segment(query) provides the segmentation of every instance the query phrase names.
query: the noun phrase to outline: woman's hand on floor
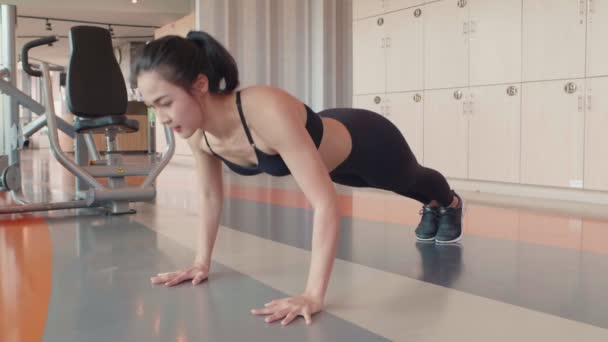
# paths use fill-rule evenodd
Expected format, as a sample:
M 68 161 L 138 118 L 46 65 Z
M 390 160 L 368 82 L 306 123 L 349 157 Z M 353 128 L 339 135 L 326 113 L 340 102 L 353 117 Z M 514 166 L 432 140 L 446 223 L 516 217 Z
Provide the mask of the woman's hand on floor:
M 188 269 L 165 273 L 160 273 L 156 276 L 151 278 L 151 284 L 163 284 L 167 286 L 173 286 L 181 283 L 185 281 L 192 280 L 192 284 L 196 285 L 200 284 L 203 280 L 207 279 L 209 272 L 209 267 L 205 265 L 201 264 L 196 264 Z
M 251 310 L 251 313 L 257 315 L 269 315 L 265 320 L 268 324 L 277 320 L 282 319 L 281 324 L 285 325 L 289 324 L 292 320 L 299 316 L 303 316 L 307 324 L 311 324 L 311 316 L 317 312 L 321 311 L 323 303 L 320 301 L 305 295 L 299 295 L 301 296 L 291 297 L 275 300 L 265 304 L 265 308 L 261 309 L 255 309 Z

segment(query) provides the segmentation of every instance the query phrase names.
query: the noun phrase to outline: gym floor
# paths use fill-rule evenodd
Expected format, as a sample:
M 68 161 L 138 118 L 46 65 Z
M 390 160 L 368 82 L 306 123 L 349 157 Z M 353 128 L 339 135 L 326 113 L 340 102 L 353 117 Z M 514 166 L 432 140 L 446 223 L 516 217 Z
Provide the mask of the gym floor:
M 463 193 L 467 206 L 463 243 L 445 246 L 415 242 L 413 231 L 418 221 L 420 204 L 387 192 L 338 187 L 343 219 L 338 253 L 324 311 L 314 316 L 312 326 L 306 326 L 301 318 L 284 327 L 277 323 L 268 324 L 248 311 L 274 299 L 299 293 L 305 284 L 310 256 L 312 212 L 291 178 L 243 177 L 225 172 L 226 200 L 209 281 L 195 287 L 188 283 L 172 288 L 151 285 L 148 278 L 157 273 L 190 266 L 195 254 L 199 210 L 192 161 L 177 156 L 157 180 L 158 196 L 155 203 L 137 203 L 135 215 L 108 217 L 96 210 L 64 211 L 0 217 L 0 341 L 8 341 L 320 341 L 533 341 L 608 341 L 608 220 L 606 207 L 569 204 L 558 210 L 539 209 L 539 202 L 505 198 Z M 45 150 L 24 152 L 25 192 L 38 201 L 61 200 L 73 190 L 73 180 Z M 129 160 L 135 162 L 142 157 L 131 156 Z M 0 204 L 9 201 L 3 193 Z

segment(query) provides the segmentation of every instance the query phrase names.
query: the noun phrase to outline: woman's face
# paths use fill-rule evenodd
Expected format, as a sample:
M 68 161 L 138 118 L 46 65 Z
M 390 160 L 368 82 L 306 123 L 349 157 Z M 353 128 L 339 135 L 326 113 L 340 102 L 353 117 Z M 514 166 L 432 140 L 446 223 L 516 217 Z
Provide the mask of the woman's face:
M 187 139 L 194 134 L 196 130 L 202 127 L 203 121 L 203 115 L 198 99 L 189 92 L 180 87 L 165 80 L 158 72 L 152 71 L 148 71 L 139 75 L 138 80 L 138 87 L 146 104 L 154 108 L 157 120 L 173 129 L 182 138 Z

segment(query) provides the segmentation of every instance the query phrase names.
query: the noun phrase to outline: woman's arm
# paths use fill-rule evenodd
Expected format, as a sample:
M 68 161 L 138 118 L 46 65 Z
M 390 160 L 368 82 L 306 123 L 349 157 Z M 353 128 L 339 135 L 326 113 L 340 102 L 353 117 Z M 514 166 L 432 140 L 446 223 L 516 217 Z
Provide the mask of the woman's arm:
M 337 204 L 337 195 L 327 169 L 314 143 L 302 123 L 293 112 L 302 109 L 300 104 L 288 96 L 278 94 L 260 114 L 256 114 L 254 119 L 248 119 L 257 134 L 268 144 L 279 153 L 289 168 L 296 181 L 314 210 L 311 264 L 307 283 L 301 299 L 305 302 L 309 302 L 310 306 L 298 307 L 301 311 L 294 315 L 293 311 L 275 309 L 264 309 L 253 313 L 272 314 L 266 321 L 272 321 L 286 316 L 285 325 L 299 314 L 304 315 L 308 323 L 312 313 L 320 310 L 323 303 L 329 282 L 335 256 L 338 239 L 340 215 Z M 267 124 L 272 121 L 272 125 Z
M 201 150 L 200 145 L 201 132 L 197 131 L 192 137 L 188 139 L 188 143 L 192 151 L 196 167 L 196 180 L 191 180 L 197 183 L 199 189 L 201 202 L 200 206 L 201 218 L 201 224 L 199 232 L 197 255 L 193 266 L 187 269 L 180 271 L 160 274 L 151 279 L 153 283 L 162 283 L 168 286 L 176 285 L 184 281 L 192 279 L 194 284 L 198 284 L 207 278 L 211 263 L 211 260 L 214 244 L 216 240 L 223 203 L 223 187 L 221 162 L 216 158 Z
M 197 131 L 188 141 L 190 147 L 195 160 L 196 170 L 196 177 L 199 187 L 201 202 L 201 221 L 199 245 L 196 262 L 208 266 L 211 264 L 211 257 L 218 230 L 220 217 L 222 209 L 224 196 L 223 192 L 222 169 L 221 161 L 217 158 L 203 151 L 200 147 L 200 141 L 201 131 Z

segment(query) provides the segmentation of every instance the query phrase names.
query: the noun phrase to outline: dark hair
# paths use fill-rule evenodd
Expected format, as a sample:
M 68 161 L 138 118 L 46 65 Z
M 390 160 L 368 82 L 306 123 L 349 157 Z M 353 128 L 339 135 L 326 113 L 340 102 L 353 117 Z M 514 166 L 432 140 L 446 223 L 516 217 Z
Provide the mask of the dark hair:
M 190 31 L 185 38 L 173 35 L 165 36 L 146 44 L 141 53 L 136 59 L 133 65 L 131 79 L 136 82 L 138 76 L 143 72 L 155 70 L 160 73 L 164 79 L 189 91 L 200 73 L 206 75 L 209 81 L 209 91 L 214 94 L 227 94 L 235 90 L 239 85 L 238 69 L 235 61 L 231 54 L 216 40 L 206 32 L 198 31 Z M 226 86 L 221 90 L 220 85 L 223 79 Z

